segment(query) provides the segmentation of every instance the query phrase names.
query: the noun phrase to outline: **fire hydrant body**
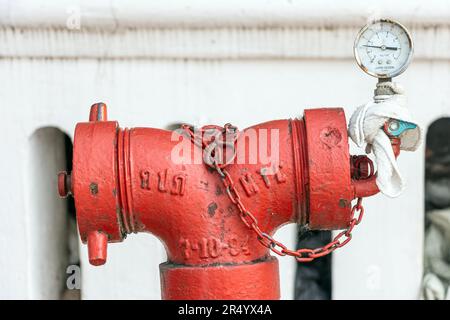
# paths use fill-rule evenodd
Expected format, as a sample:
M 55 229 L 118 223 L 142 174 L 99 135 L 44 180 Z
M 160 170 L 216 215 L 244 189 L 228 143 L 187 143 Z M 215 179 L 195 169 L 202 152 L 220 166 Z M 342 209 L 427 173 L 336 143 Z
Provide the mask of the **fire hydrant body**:
M 241 220 L 236 204 L 229 197 L 218 173 L 202 163 L 174 163 L 172 155 L 180 141 L 173 138 L 173 132 L 149 128 L 121 129 L 116 121 L 106 121 L 106 105 L 97 104 L 92 107 L 89 122 L 78 124 L 75 131 L 72 178 L 60 177 L 60 193 L 65 194 L 69 188 L 74 197 L 80 234 L 83 243 L 88 244 L 90 262 L 96 266 L 106 262 L 106 247 L 108 242 L 121 242 L 129 233 L 146 232 L 151 233 L 160 239 L 166 248 L 168 261 L 160 265 L 162 299 L 279 299 L 278 261 Z M 238 137 L 237 145 L 243 146 L 241 152 L 246 161 L 233 163 L 227 166 L 227 172 L 232 177 L 242 202 L 255 217 L 261 230 L 270 235 L 287 223 L 298 223 L 314 230 L 321 229 L 331 230 L 347 228 L 351 215 L 351 203 L 353 199 L 378 193 L 374 177 L 357 180 L 349 153 L 346 119 L 341 108 L 305 110 L 304 119 L 276 120 L 251 127 L 251 132 L 267 132 L 267 140 L 272 142 L 271 135 L 276 133 L 279 143 L 278 162 L 269 164 L 256 157 L 248 143 L 250 132 L 247 128 Z M 192 155 L 201 148 L 192 143 Z M 257 136 L 255 140 L 259 143 L 263 140 Z M 266 174 L 270 168 L 274 174 Z

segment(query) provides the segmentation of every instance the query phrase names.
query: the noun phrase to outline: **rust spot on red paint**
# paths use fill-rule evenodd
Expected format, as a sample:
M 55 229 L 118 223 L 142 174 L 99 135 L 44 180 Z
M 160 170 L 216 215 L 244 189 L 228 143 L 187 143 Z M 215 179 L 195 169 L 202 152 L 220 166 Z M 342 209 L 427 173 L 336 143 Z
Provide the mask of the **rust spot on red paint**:
M 216 185 L 216 190 L 215 192 L 216 196 L 219 196 L 223 194 L 222 187 L 221 189 L 220 185 Z
M 208 213 L 210 217 L 213 217 L 214 216 L 216 211 L 218 207 L 217 203 L 213 202 L 211 202 L 208 206 Z
M 90 188 L 90 192 L 92 195 L 96 195 L 98 192 L 98 184 L 93 182 L 92 182 L 89 187 Z
M 327 127 L 322 130 L 320 134 L 320 138 L 323 143 L 330 148 L 332 148 L 338 145 L 342 140 L 342 136 L 339 130 L 336 128 Z
M 235 207 L 231 205 L 230 204 L 227 208 L 227 212 L 226 217 L 229 217 L 233 215 L 235 211 Z
M 340 199 L 339 202 L 339 207 L 344 208 L 349 206 L 350 202 L 348 200 L 344 199 Z
M 199 188 L 203 190 L 208 191 L 209 189 L 209 185 L 208 181 L 204 181 L 200 180 L 200 184 Z

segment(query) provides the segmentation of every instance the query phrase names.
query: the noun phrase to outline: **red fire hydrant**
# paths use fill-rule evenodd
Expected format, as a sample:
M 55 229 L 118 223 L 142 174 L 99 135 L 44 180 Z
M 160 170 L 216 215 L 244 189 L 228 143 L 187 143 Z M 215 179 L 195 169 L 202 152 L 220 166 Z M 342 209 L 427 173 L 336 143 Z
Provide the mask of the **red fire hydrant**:
M 258 156 L 253 162 L 240 163 L 233 157 L 227 166 L 214 163 L 209 165 L 185 162 L 175 163 L 172 156 L 182 135 L 174 141 L 172 131 L 149 128 L 121 129 L 116 121 L 107 121 L 106 105 L 100 103 L 92 106 L 89 121 L 77 124 L 74 137 L 73 170 L 70 175 L 64 172 L 59 174 L 59 192 L 61 196 L 73 195 L 81 240 L 88 245 L 89 260 L 94 266 L 106 263 L 107 242 L 122 242 L 128 233 L 150 232 L 162 241 L 167 251 L 168 261 L 160 265 L 162 299 L 279 299 L 278 260 L 270 254 L 270 250 L 281 255 L 291 255 L 304 262 L 326 254 L 343 245 L 351 239 L 351 230 L 359 221 L 354 214 L 362 210 L 360 201 L 352 207 L 352 200 L 378 193 L 371 161 L 364 156 L 350 156 L 344 111 L 340 108 L 305 110 L 303 119 L 277 120 L 257 125 L 235 135 L 231 148 L 243 141 L 242 153 L 245 159 L 254 157 L 251 146 L 245 143 L 251 132 L 266 131 L 269 142 L 275 131 L 279 142 L 278 161 L 267 166 Z M 345 229 L 331 244 L 319 249 L 290 250 L 270 236 L 279 228 L 287 223 L 298 223 L 312 229 Z M 208 148 L 202 139 L 197 144 L 192 129 L 184 128 L 192 142 L 191 154 Z M 256 135 L 256 142 L 261 143 L 262 138 Z

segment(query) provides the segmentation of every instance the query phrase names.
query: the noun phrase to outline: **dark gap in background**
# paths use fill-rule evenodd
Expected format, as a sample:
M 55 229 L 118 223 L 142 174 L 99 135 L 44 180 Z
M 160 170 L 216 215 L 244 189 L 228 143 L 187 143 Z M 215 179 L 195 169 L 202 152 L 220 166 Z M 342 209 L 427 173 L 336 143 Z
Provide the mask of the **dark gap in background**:
M 65 200 L 66 200 L 67 212 L 69 219 L 67 236 L 69 237 L 68 246 L 69 253 L 68 266 L 76 266 L 81 267 L 79 254 L 78 241 L 78 237 L 75 206 L 74 199 L 72 196 L 68 196 Z M 71 138 L 67 135 L 65 135 L 64 140 L 66 160 L 65 166 L 65 170 L 70 174 L 72 170 L 73 146 Z M 66 288 L 61 297 L 61 299 L 66 300 L 81 300 L 81 289 L 69 289 L 66 284 Z M 72 274 L 67 273 L 66 275 L 68 279 Z M 79 278 L 78 281 L 82 281 Z
M 330 254 L 314 260 L 311 262 L 297 262 L 297 268 L 295 282 L 294 300 L 330 300 L 332 295 L 332 272 L 331 268 L 332 260 L 332 255 Z M 298 231 L 298 239 L 297 249 L 302 248 L 316 248 L 321 247 L 327 244 L 331 241 L 331 231 L 308 231 L 300 227 Z
M 450 210 L 450 117 L 437 119 L 429 126 L 426 138 L 425 169 L 425 221 L 424 258 L 424 273 L 422 293 L 422 297 L 427 300 L 439 300 L 450 299 L 450 294 L 449 290 L 450 282 Z

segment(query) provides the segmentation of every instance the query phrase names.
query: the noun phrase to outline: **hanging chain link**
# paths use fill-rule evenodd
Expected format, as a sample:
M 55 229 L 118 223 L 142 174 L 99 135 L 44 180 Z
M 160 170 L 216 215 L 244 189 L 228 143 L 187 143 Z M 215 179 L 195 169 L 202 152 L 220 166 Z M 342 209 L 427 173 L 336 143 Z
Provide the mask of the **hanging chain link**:
M 289 249 L 283 244 L 275 239 L 270 235 L 260 229 L 257 218 L 249 211 L 248 211 L 243 203 L 240 195 L 232 178 L 225 167 L 233 161 L 236 155 L 235 145 L 238 135 L 238 129 L 230 124 L 226 124 L 223 128 L 216 126 L 209 126 L 199 129 L 195 129 L 188 125 L 182 125 L 181 128 L 190 137 L 192 142 L 204 150 L 208 148 L 209 154 L 205 159 L 206 164 L 214 169 L 218 173 L 225 188 L 230 201 L 238 208 L 240 219 L 248 228 L 253 230 L 261 244 L 266 247 L 279 256 L 290 256 L 295 257 L 298 262 L 309 262 L 315 259 L 329 254 L 335 250 L 347 244 L 352 238 L 352 232 L 355 226 L 361 222 L 364 214 L 364 208 L 362 205 L 362 198 L 358 198 L 356 204 L 352 207 L 350 219 L 348 226 L 333 238 L 333 240 L 326 245 L 315 249 L 304 248 L 296 250 Z M 218 136 L 232 134 L 232 142 L 233 152 L 232 156 L 223 163 L 217 162 L 217 157 L 211 156 L 211 151 L 214 156 L 213 149 L 220 150 L 216 148 L 222 143 Z M 208 142 L 203 140 L 203 133 L 209 130 L 215 130 L 219 132 L 214 135 L 213 141 Z M 201 137 L 197 137 L 196 133 L 201 133 Z M 230 142 L 225 145 L 230 146 Z

